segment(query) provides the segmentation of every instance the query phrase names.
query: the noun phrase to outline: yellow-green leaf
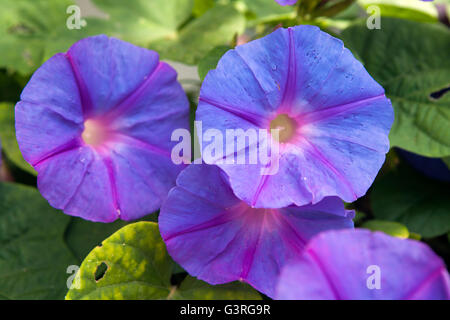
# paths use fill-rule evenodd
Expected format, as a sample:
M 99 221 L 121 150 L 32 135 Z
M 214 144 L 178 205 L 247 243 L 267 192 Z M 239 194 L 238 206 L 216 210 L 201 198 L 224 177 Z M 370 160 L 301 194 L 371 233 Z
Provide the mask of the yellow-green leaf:
M 387 221 L 375 220 L 371 220 L 366 222 L 360 227 L 365 228 L 374 231 L 381 231 L 389 235 L 396 237 L 405 239 L 409 237 L 410 235 L 408 229 L 404 225 L 397 222 Z

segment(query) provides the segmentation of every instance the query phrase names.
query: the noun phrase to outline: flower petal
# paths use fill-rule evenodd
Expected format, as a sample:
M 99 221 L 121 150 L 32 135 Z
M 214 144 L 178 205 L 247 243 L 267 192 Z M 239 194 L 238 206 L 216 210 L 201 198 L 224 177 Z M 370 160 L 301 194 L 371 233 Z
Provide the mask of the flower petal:
M 16 104 L 15 110 L 16 128 L 16 134 L 19 146 L 25 160 L 35 167 L 39 162 L 68 149 L 75 148 L 79 146 L 81 142 L 80 138 L 83 127 L 83 123 L 77 123 L 57 113 L 48 105 L 44 104 L 37 104 L 24 101 L 21 101 Z
M 274 107 L 270 102 L 263 87 L 258 81 L 249 66 L 235 50 L 230 50 L 220 60 L 216 69 L 209 72 L 204 81 L 201 90 L 199 101 L 209 105 L 213 105 L 218 109 L 241 117 L 242 119 L 252 123 L 258 123 L 272 111 Z M 238 75 L 230 78 L 230 74 Z M 201 111 L 196 113 L 201 114 Z
M 62 210 L 67 214 L 84 218 L 91 221 L 110 222 L 116 220 L 119 214 L 112 200 L 114 191 L 110 184 L 108 168 L 105 164 L 104 159 L 88 147 L 79 147 L 59 154 L 47 160 L 40 162 L 36 167 L 38 173 L 38 187 L 40 192 L 49 202 L 54 207 Z
M 21 94 L 21 100 L 33 104 L 43 105 L 48 109 L 59 115 L 76 123 L 82 123 L 83 119 L 82 108 L 77 81 L 73 73 L 72 67 L 63 53 L 58 53 L 45 62 L 33 75 Z
M 122 141 L 111 153 L 110 157 L 113 177 L 117 195 L 117 200 L 120 213 L 120 218 L 124 220 L 134 220 L 158 210 L 165 199 L 169 191 L 175 184 L 178 173 L 182 170 L 183 166 L 178 166 L 172 163 L 169 153 L 160 153 L 159 150 L 148 148 L 148 145 L 137 142 Z
M 118 106 L 120 102 L 132 94 L 149 79 L 158 65 L 159 59 L 156 52 L 141 48 L 120 40 L 102 35 L 82 39 L 75 43 L 66 54 L 76 77 L 85 114 L 89 117 L 101 114 Z
M 69 63 L 63 54 L 57 54 L 44 63 L 33 75 L 21 95 L 21 101 L 15 106 L 16 132 L 18 142 L 25 159 L 31 164 L 35 164 L 55 152 L 63 146 L 72 143 L 74 139 L 79 138 L 83 129 L 83 120 L 82 109 L 76 81 Z

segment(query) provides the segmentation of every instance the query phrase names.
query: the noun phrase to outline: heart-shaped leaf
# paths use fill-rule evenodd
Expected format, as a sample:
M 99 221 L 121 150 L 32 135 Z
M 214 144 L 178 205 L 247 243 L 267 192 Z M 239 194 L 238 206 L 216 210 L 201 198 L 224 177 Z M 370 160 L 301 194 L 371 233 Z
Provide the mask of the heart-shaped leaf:
M 400 238 L 408 238 L 409 236 L 409 232 L 407 228 L 403 225 L 401 223 L 389 221 L 373 220 L 371 220 L 366 222 L 360 227 L 365 228 L 374 231 L 381 231 L 389 235 Z

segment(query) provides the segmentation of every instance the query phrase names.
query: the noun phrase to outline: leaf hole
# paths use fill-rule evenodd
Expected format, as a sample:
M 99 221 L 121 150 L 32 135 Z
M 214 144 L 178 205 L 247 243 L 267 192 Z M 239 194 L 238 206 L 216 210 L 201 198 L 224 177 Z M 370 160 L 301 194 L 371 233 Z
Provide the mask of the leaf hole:
M 434 92 L 429 95 L 430 100 L 434 101 L 438 100 L 443 97 L 446 93 L 450 91 L 450 86 L 447 87 L 442 89 Z
M 108 267 L 108 265 L 104 262 L 103 262 L 99 265 L 98 265 L 95 271 L 94 276 L 96 282 L 100 281 L 103 278 L 107 271 Z

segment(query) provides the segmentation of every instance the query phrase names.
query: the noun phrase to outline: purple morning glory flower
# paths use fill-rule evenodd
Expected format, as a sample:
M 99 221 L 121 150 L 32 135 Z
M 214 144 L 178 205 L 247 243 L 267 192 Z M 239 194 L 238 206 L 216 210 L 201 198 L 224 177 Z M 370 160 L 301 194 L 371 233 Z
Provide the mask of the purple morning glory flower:
M 306 247 L 299 261 L 285 267 L 281 273 L 276 295 L 277 299 L 310 299 L 314 300 L 327 299 L 365 300 L 370 299 L 398 300 L 450 299 L 450 279 L 444 263 L 429 247 L 419 241 L 395 238 L 380 232 L 373 232 L 361 229 L 353 230 L 327 231 L 313 238 Z
M 296 0 L 275 0 L 277 3 L 283 6 L 292 5 L 296 3 L 298 1 Z
M 281 209 L 258 209 L 252 208 L 234 195 L 218 166 L 192 164 L 182 171 L 177 179 L 177 186 L 171 190 L 160 211 L 159 222 L 160 231 L 170 255 L 190 274 L 212 284 L 219 284 L 238 280 L 245 281 L 268 296 L 273 296 L 275 284 L 279 271 L 286 262 L 299 255 L 308 240 L 320 231 L 331 229 L 352 228 L 354 212 L 345 210 L 342 200 L 334 197 L 327 198 L 318 204 L 301 207 L 294 206 Z
M 393 121 L 393 109 L 389 100 L 385 97 L 384 90 L 366 71 L 341 41 L 313 26 L 299 26 L 286 29 L 279 29 L 265 37 L 237 47 L 224 55 L 215 70 L 210 71 L 202 85 L 196 119 L 202 123 L 202 132 L 213 128 L 224 136 L 227 130 L 253 131 L 279 129 L 279 151 L 276 155 L 279 165 L 277 173 L 270 175 L 260 174 L 262 168 L 268 166 L 261 162 L 243 165 L 227 164 L 225 159 L 238 154 L 248 156 L 261 144 L 245 143 L 231 153 L 224 149 L 224 157 L 205 161 L 210 164 L 217 164 L 225 171 L 229 178 L 231 186 L 236 195 L 254 207 L 271 208 L 317 203 L 327 196 L 337 196 L 350 203 L 366 193 L 385 160 L 385 154 L 389 149 L 388 134 Z M 208 142 L 203 140 L 203 158 Z
M 176 73 L 168 64 L 159 61 L 158 53 L 101 35 L 77 41 L 66 53 L 56 54 L 37 70 L 21 94 L 21 100 L 16 106 L 16 126 L 18 142 L 24 157 L 38 172 L 38 188 L 51 205 L 71 215 L 94 221 L 109 222 L 117 219 L 130 220 L 137 219 L 158 209 L 182 168 L 173 164 L 170 158 L 172 143 L 170 138 L 173 130 L 179 128 L 188 128 L 188 101 L 180 85 L 176 80 Z

